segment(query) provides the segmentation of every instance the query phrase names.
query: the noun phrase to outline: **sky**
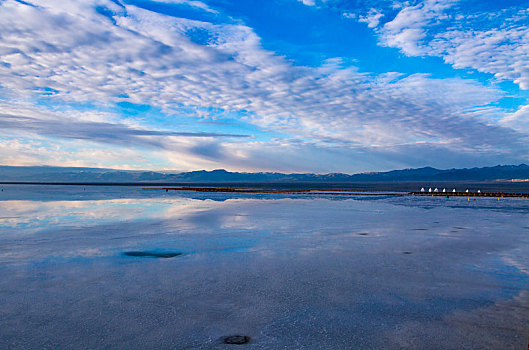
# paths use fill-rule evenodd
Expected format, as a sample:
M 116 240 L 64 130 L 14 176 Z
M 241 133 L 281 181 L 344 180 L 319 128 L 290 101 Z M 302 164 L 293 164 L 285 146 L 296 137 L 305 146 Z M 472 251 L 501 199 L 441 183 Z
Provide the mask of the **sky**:
M 333 172 L 353 173 L 429 166 L 445 168 L 529 163 L 529 3 L 525 0 L 163 0 L 0 0 L 0 165 L 49 165 L 185 171 L 222 168 L 230 171 Z

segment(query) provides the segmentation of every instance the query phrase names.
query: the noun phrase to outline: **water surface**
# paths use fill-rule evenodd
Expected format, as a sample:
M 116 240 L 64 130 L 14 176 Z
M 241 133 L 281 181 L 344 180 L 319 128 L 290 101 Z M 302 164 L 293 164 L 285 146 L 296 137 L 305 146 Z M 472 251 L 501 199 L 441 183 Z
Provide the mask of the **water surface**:
M 83 349 L 172 349 L 293 349 L 393 349 L 397 348 L 434 349 L 527 349 L 529 330 L 529 200 L 485 198 L 469 201 L 465 198 L 362 196 L 340 197 L 269 194 L 238 194 L 144 191 L 136 187 L 72 186 L 3 186 L 0 201 L 0 349 L 76 348 Z M 247 336 L 251 340 L 244 345 L 225 344 L 222 340 L 231 335 Z

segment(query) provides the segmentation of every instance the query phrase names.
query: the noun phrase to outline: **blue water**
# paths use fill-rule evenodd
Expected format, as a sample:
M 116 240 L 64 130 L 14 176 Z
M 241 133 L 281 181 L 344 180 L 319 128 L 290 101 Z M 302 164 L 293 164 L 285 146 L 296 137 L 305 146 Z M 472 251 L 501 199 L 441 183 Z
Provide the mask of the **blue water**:
M 464 198 L 369 196 L 314 196 L 271 194 L 239 194 L 145 191 L 138 187 L 4 185 L 0 197 L 0 349 L 225 349 L 234 348 L 271 349 L 462 349 L 526 349 L 529 333 L 529 199 Z M 234 334 L 250 336 L 250 343 L 243 345 L 225 345 L 222 338 Z M 138 251 L 149 256 L 134 256 Z

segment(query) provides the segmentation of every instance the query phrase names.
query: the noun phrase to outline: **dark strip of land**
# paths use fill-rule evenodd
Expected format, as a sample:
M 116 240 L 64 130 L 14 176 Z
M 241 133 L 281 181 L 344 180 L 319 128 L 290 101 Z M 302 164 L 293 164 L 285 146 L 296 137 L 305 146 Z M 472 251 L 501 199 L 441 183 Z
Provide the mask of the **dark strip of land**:
M 244 183 L 238 182 L 180 182 L 182 183 L 172 182 L 89 182 L 10 182 L 0 181 L 0 185 L 38 185 L 83 186 L 115 186 L 148 187 L 161 187 L 165 188 L 188 187 L 228 188 L 243 189 L 262 189 L 266 190 L 281 189 L 290 189 L 296 192 L 303 190 L 315 190 L 338 192 L 346 191 L 357 192 L 399 192 L 404 193 L 416 191 L 421 188 L 458 188 L 468 189 L 472 192 L 476 192 L 479 189 L 484 192 L 500 192 L 529 193 L 529 182 L 518 183 L 508 182 L 458 182 L 451 181 L 437 182 L 368 182 L 364 183 L 326 182 L 251 182 Z
M 153 190 L 178 191 L 208 192 L 229 193 L 246 193 L 281 194 L 325 195 L 338 195 L 371 196 L 375 195 L 396 196 L 404 196 L 408 195 L 415 196 L 444 196 L 448 197 L 453 196 L 466 197 L 508 197 L 529 198 L 529 193 L 495 192 L 422 192 L 418 191 L 404 192 L 390 192 L 386 193 L 379 191 L 362 191 L 340 190 L 335 189 L 328 191 L 305 189 L 265 189 L 214 187 L 158 187 L 154 188 L 142 188 L 145 190 Z
M 316 195 L 380 195 L 382 191 L 377 191 L 373 190 L 369 191 L 364 191 L 338 190 L 334 189 L 329 191 L 323 190 L 301 189 L 277 189 L 243 188 L 232 188 L 225 187 L 221 188 L 217 187 L 158 187 L 154 188 L 143 188 L 143 190 L 153 190 L 178 191 L 209 192 L 226 193 L 251 193 L 274 194 L 293 194 Z M 389 193 L 383 193 L 384 195 L 397 196 L 403 196 L 408 194 L 404 192 L 400 193 L 391 192 Z
M 410 195 L 417 196 L 449 196 L 472 197 L 510 197 L 529 198 L 529 193 L 523 193 L 501 192 L 445 192 L 447 193 L 441 192 L 424 192 L 414 191 L 409 193 Z

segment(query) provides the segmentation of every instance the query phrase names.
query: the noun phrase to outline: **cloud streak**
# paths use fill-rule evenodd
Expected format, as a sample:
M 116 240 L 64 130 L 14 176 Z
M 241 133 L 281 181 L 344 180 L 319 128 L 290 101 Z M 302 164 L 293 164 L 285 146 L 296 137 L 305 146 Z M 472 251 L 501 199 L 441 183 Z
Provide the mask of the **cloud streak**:
M 124 125 L 104 122 L 82 121 L 73 121 L 66 118 L 58 120 L 43 120 L 31 117 L 7 114 L 0 113 L 0 129 L 6 129 L 17 130 L 51 136 L 75 139 L 85 139 L 105 143 L 130 144 L 159 147 L 164 147 L 163 142 L 147 138 L 141 138 L 144 136 L 161 136 L 203 138 L 246 138 L 250 135 L 216 133 L 206 132 L 180 132 L 137 129 Z

